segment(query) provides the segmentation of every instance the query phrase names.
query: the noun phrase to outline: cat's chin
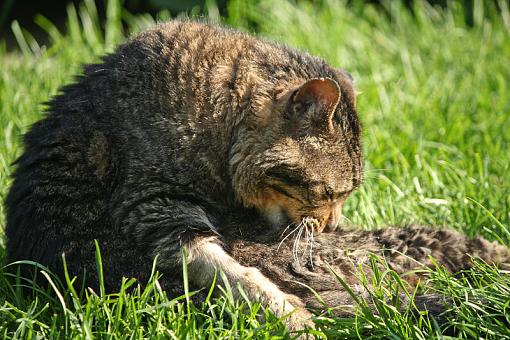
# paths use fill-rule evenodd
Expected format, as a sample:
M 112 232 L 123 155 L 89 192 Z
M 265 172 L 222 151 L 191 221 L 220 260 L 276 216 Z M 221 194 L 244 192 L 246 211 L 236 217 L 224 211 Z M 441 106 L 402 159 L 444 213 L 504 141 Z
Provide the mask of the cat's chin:
M 292 224 L 292 222 L 282 208 L 278 206 L 274 206 L 260 211 L 261 214 L 264 218 L 271 228 L 275 230 L 287 227 L 288 225 Z

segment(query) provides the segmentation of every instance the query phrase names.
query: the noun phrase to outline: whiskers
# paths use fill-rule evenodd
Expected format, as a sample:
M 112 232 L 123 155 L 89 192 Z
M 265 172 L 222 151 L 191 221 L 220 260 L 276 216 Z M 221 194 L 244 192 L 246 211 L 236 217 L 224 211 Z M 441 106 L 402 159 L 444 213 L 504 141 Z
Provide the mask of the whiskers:
M 292 236 L 294 238 L 292 246 L 292 254 L 294 261 L 299 263 L 301 259 L 308 255 L 309 261 L 313 268 L 313 255 L 314 233 L 314 225 L 318 223 L 317 220 L 310 217 L 304 217 L 301 221 L 297 226 L 294 224 L 289 224 L 284 230 L 280 236 L 281 240 L 277 248 L 277 252 L 285 241 Z M 286 234 L 287 231 L 293 227 L 291 231 Z M 302 239 L 304 239 L 304 245 L 301 244 Z

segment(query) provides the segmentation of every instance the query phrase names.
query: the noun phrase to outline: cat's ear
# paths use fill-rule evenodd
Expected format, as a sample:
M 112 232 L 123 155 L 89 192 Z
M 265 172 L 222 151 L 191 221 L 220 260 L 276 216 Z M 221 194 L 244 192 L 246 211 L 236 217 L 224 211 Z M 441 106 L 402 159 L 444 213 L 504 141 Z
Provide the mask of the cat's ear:
M 337 71 L 348 79 L 349 79 L 350 82 L 354 84 L 355 82 L 353 77 L 350 73 L 345 70 L 341 69 L 337 69 Z
M 294 118 L 299 119 L 309 115 L 313 115 L 314 120 L 324 123 L 328 126 L 332 119 L 333 115 L 340 100 L 341 94 L 340 88 L 337 82 L 330 78 L 316 78 L 307 81 L 296 90 L 290 99 L 289 114 Z

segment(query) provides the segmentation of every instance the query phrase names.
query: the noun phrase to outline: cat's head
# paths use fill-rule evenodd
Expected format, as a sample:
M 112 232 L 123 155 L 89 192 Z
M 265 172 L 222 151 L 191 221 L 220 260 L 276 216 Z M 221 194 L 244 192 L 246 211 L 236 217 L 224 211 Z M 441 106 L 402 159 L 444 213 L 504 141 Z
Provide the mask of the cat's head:
M 342 205 L 348 196 L 362 181 L 362 157 L 360 141 L 360 126 L 355 109 L 355 92 L 351 78 L 346 72 L 336 71 L 329 77 L 320 77 L 295 81 L 278 86 L 274 91 L 274 96 L 255 111 L 251 120 L 246 121 L 231 155 L 231 165 L 234 189 L 239 200 L 247 207 L 254 207 L 276 224 L 285 227 L 288 220 L 297 224 L 305 218 L 311 217 L 318 222 L 317 231 L 334 230 L 340 222 Z

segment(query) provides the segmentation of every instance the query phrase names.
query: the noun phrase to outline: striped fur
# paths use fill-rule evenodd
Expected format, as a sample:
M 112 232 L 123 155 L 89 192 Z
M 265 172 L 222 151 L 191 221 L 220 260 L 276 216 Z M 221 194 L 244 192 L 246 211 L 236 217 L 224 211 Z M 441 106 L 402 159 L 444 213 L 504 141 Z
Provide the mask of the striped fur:
M 230 221 L 232 233 L 228 236 L 229 254 L 243 265 L 255 267 L 274 282 L 283 291 L 298 296 L 307 307 L 320 312 L 326 306 L 335 307 L 335 313 L 340 316 L 351 316 L 356 306 L 356 302 L 349 292 L 342 289 L 337 279 L 331 273 L 331 269 L 350 286 L 353 292 L 370 301 L 370 295 L 360 279 L 359 270 L 369 278 L 367 285 L 371 284 L 371 254 L 384 258 L 389 267 L 402 277 L 409 285 L 410 292 L 420 281 L 425 284 L 428 272 L 424 268 L 435 269 L 437 264 L 451 273 L 457 273 L 473 266 L 472 258 L 475 257 L 506 270 L 510 270 L 510 251 L 507 247 L 480 237 L 470 238 L 453 230 L 433 228 L 413 225 L 404 228 L 390 227 L 372 231 L 339 229 L 332 233 L 324 233 L 314 236 L 313 240 L 302 237 L 298 241 L 297 258 L 294 237 L 290 237 L 281 242 L 281 238 L 262 234 L 260 230 L 265 228 L 263 222 L 252 219 L 251 223 L 242 217 Z M 425 309 L 434 317 L 441 317 L 449 298 L 436 294 L 415 297 L 415 306 Z M 386 266 L 378 261 L 377 266 L 382 273 L 388 270 Z M 323 301 L 321 303 L 308 287 L 319 293 Z M 400 308 L 406 309 L 408 305 L 404 304 Z M 402 298 L 406 301 L 406 295 L 402 294 Z
M 17 161 L 13 184 L 6 200 L 7 216 L 7 253 L 11 261 L 28 259 L 37 261 L 61 273 L 61 254 L 65 255 L 70 272 L 88 279 L 88 285 L 97 286 L 94 258 L 94 240 L 98 240 L 102 253 L 107 289 L 118 287 L 122 276 L 135 277 L 144 282 L 150 274 L 151 263 L 158 255 L 158 268 L 163 274 L 162 286 L 179 291 L 183 247 L 188 247 L 191 285 L 197 288 L 206 285 L 215 269 L 222 269 L 233 280 L 240 280 L 253 298 L 259 298 L 278 312 L 293 310 L 297 303 L 268 280 L 251 280 L 262 275 L 257 270 L 243 267 L 222 250 L 221 237 L 228 227 L 221 220 L 233 210 L 249 212 L 253 209 L 271 218 L 275 223 L 298 222 L 305 216 L 316 218 L 318 230 L 336 227 L 343 201 L 360 183 L 362 169 L 360 127 L 355 109 L 355 93 L 350 75 L 328 65 L 324 60 L 281 45 L 264 41 L 234 30 L 191 21 L 171 21 L 141 33 L 103 58 L 100 63 L 86 66 L 83 73 L 49 102 L 46 117 L 32 126 L 24 138 L 25 151 Z M 292 325 L 303 325 L 308 313 L 294 313 Z

